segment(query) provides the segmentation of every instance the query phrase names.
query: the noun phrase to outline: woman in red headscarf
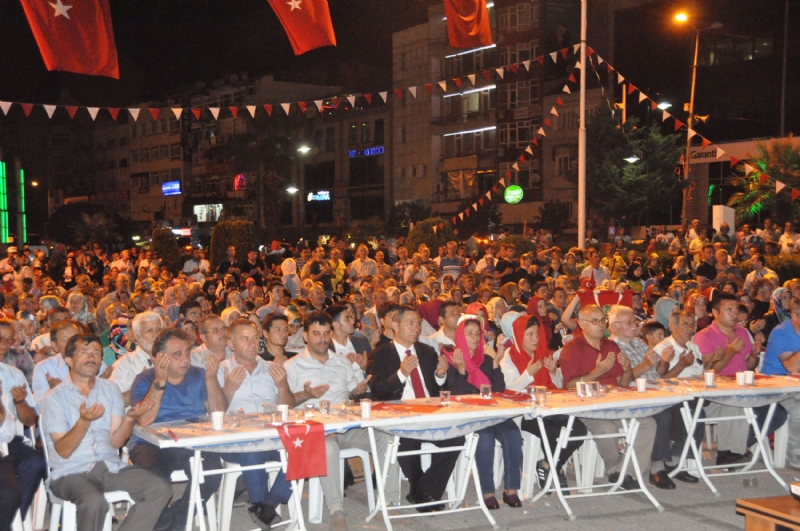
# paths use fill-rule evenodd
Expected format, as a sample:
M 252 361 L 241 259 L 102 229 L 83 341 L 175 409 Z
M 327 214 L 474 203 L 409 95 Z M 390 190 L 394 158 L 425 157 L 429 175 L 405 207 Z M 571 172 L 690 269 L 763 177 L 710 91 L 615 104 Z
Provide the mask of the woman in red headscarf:
M 523 393 L 529 385 L 543 386 L 549 389 L 556 389 L 557 367 L 546 344 L 546 333 L 539 316 L 521 315 L 512 323 L 513 343 L 500 363 L 507 388 Z M 543 423 L 551 453 L 555 453 L 562 428 L 567 427 L 568 415 L 543 416 Z M 568 485 L 563 470 L 563 466 L 572 454 L 581 446 L 583 440 L 569 442 L 566 447 L 562 448 L 556 470 L 562 489 Z M 543 487 L 549 473 L 549 464 L 545 458 L 537 462 L 537 478 L 540 488 Z M 543 439 L 537 420 L 524 419 L 521 425 L 522 429 Z M 575 418 L 570 436 L 585 436 L 587 432 L 586 427 L 579 420 Z
M 539 318 L 541 324 L 546 336 L 546 340 L 545 344 L 549 349 L 554 350 L 561 348 L 562 344 L 562 337 L 560 333 L 556 333 L 556 329 L 560 323 L 558 320 L 554 321 L 550 313 L 546 300 L 538 296 L 534 296 L 529 299 L 527 306 L 528 314 Z
M 485 344 L 482 322 L 477 316 L 465 315 L 460 318 L 455 335 L 456 348 L 442 348 L 450 364 L 446 380 L 448 389 L 455 395 L 478 394 L 481 385 L 491 385 L 492 392 L 503 392 L 506 386 L 500 365 L 503 355 L 501 354 L 493 358 L 484 354 Z M 500 508 L 495 492 L 493 464 L 494 460 L 495 441 L 499 441 L 503 449 L 504 479 L 503 502 L 512 507 L 521 507 L 521 502 L 517 494 L 521 479 L 520 474 L 522 458 L 520 429 L 511 418 L 500 423 L 478 431 L 478 440 L 476 452 L 476 463 L 478 470 L 481 489 L 487 508 L 491 510 Z

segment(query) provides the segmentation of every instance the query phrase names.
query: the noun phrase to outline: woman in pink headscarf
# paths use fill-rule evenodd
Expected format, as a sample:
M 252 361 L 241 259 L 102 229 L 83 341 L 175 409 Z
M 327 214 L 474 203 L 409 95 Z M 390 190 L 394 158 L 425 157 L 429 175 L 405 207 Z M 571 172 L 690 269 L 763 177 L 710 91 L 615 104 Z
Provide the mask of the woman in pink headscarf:
M 505 382 L 500 365 L 502 354 L 493 358 L 485 354 L 485 343 L 482 322 L 477 316 L 465 315 L 459 319 L 455 335 L 456 348 L 442 348 L 449 363 L 446 386 L 455 395 L 478 394 L 481 385 L 490 385 L 493 392 L 501 392 L 505 390 Z M 479 436 L 476 453 L 476 459 L 481 489 L 487 508 L 493 510 L 500 507 L 495 494 L 495 489 L 493 468 L 495 441 L 499 441 L 502 447 L 504 462 L 504 481 L 503 502 L 512 507 L 522 507 L 517 492 L 520 486 L 520 470 L 522 458 L 520 430 L 511 418 L 500 423 L 476 432 Z

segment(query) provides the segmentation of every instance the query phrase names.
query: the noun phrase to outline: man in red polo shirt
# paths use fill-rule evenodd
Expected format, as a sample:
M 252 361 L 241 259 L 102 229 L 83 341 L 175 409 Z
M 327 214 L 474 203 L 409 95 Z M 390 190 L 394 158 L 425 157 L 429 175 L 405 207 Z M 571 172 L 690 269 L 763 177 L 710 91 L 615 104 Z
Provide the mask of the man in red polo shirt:
M 564 346 L 559 361 L 565 388 L 575 388 L 578 381 L 598 381 L 602 385 L 626 387 L 634 380 L 630 359 L 621 352 L 618 345 L 605 337 L 607 320 L 601 308 L 595 304 L 581 307 L 578 320 L 584 336 L 575 338 Z M 645 473 L 650 470 L 651 465 L 650 458 L 656 434 L 656 424 L 652 417 L 638 418 L 640 425 L 634 444 L 635 456 L 641 471 Z M 610 483 L 615 483 L 618 479 L 623 459 L 616 438 L 594 439 L 598 452 L 603 459 Z M 593 435 L 601 435 L 618 433 L 622 426 L 621 420 L 607 420 L 579 418 Z M 639 484 L 630 474 L 626 474 L 620 488 L 628 490 L 639 489 Z

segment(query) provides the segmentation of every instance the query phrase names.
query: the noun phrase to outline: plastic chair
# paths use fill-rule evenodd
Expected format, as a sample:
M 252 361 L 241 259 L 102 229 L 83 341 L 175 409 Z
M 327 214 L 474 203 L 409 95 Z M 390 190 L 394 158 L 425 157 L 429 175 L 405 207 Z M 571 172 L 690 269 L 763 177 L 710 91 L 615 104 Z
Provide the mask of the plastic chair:
M 222 530 L 226 529 L 230 529 L 230 524 L 237 480 L 241 474 L 241 470 L 224 473 L 218 494 L 219 508 L 219 525 L 218 529 Z M 280 461 L 270 461 L 263 464 L 263 468 L 268 472 L 270 486 L 273 484 L 278 473 L 282 468 L 284 464 Z M 240 464 L 229 462 L 223 462 L 226 469 L 233 470 L 240 468 Z M 294 504 L 291 500 L 288 504 L 289 510 L 290 518 L 294 518 Z M 276 510 L 280 517 L 281 508 L 279 505 Z M 273 528 L 280 524 L 272 523 Z
M 774 432 L 774 439 L 773 443 L 774 447 L 773 454 L 773 467 L 777 469 L 783 469 L 786 465 L 786 455 L 788 443 L 788 439 L 789 431 L 788 422 L 785 422 L 779 429 Z
M 367 494 L 369 511 L 373 510 L 375 506 L 374 492 L 372 478 L 372 469 L 370 461 L 370 453 L 364 450 L 354 448 L 340 450 L 340 476 L 344 483 L 344 463 L 346 459 L 353 458 L 357 458 L 361 460 Z M 323 503 L 323 495 L 320 482 L 318 478 L 310 478 L 309 483 L 309 501 L 308 514 L 309 522 L 316 524 L 321 523 L 322 519 Z

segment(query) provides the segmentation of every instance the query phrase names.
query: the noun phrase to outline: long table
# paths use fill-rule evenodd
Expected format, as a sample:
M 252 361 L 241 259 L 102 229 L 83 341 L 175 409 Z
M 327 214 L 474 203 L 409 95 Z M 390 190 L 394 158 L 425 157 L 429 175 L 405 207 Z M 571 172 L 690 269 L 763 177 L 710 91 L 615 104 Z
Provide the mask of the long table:
M 371 446 L 376 463 L 378 500 L 374 511 L 367 518 L 368 522 L 381 512 L 388 531 L 392 530 L 391 520 L 402 516 L 388 513 L 401 509 L 386 504 L 384 485 L 389 469 L 398 458 L 397 443 L 400 437 L 437 441 L 465 435 L 467 442 L 463 448 L 464 458 L 456 472 L 456 498 L 444 500 L 451 507 L 445 513 L 460 510 L 481 510 L 491 525 L 497 527 L 479 495 L 478 507 L 462 508 L 470 474 L 477 482 L 477 469 L 474 462 L 474 445 L 470 440 L 473 433 L 513 417 L 537 419 L 552 415 L 624 420 L 625 432 L 619 436 L 625 439 L 627 449 L 619 481 L 602 494 L 618 494 L 625 470 L 632 457 L 632 449 L 638 427 L 637 419 L 652 415 L 666 408 L 698 398 L 761 405 L 800 393 L 800 380 L 783 377 L 756 380 L 756 386 L 746 388 L 722 384 L 712 390 L 691 380 L 661 382 L 642 394 L 630 389 L 611 389 L 601 397 L 579 398 L 573 392 L 557 391 L 549 394 L 545 405 L 538 405 L 497 397 L 491 404 L 454 396 L 449 406 L 439 407 L 439 399 L 420 399 L 380 406 L 374 403 L 371 418 L 362 421 L 357 408 L 336 408 L 328 415 L 315 414 L 314 420 L 323 424 L 327 435 L 362 428 L 369 430 Z M 245 415 L 241 427 L 214 431 L 209 423 L 169 422 L 134 428 L 134 435 L 161 448 L 186 448 L 194 450 L 193 472 L 190 484 L 191 493 L 187 531 L 191 528 L 194 513 L 203 514 L 199 488 L 204 473 L 199 452 L 245 452 L 283 449 L 277 430 L 265 415 Z M 300 503 L 303 481 L 293 482 L 294 513 L 288 528 L 305 529 Z M 569 517 L 575 519 L 555 474 L 551 473 L 546 485 L 534 500 L 550 489 L 556 492 Z M 569 439 L 569 430 L 563 430 L 556 453 L 552 453 L 545 439 L 543 445 L 551 470 L 555 470 L 560 450 Z M 394 440 L 382 462 L 375 441 L 375 430 L 391 434 Z M 633 465 L 642 491 L 659 510 L 663 509 L 647 488 L 634 458 Z M 768 452 L 764 451 L 762 433 L 757 438 L 767 469 L 772 471 Z M 681 460 L 682 466 L 692 441 L 693 424 L 689 421 L 687 443 Z M 201 531 L 206 529 L 201 517 Z M 424 513 L 428 516 L 444 513 Z

